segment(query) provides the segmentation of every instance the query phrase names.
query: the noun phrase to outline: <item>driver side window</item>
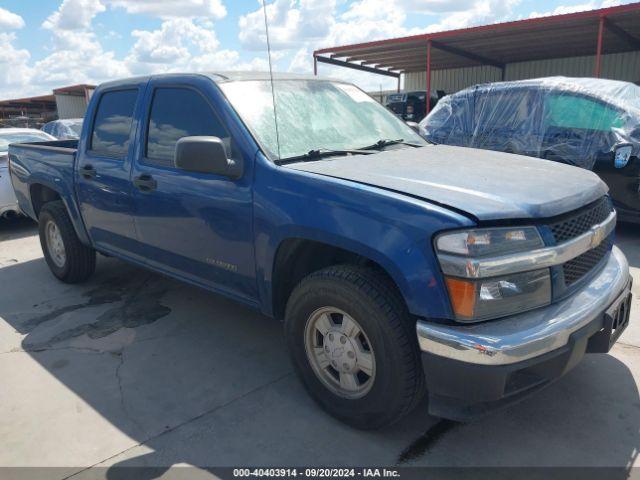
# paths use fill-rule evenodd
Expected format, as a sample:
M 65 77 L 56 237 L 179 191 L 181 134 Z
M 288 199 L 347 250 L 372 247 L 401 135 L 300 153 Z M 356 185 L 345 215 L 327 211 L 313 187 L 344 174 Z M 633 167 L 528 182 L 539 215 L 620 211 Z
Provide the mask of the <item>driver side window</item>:
M 203 96 L 192 89 L 170 87 L 172 88 L 157 88 L 154 93 L 147 130 L 146 163 L 165 166 L 173 166 L 176 142 L 181 138 L 189 136 L 215 136 L 222 139 L 228 156 L 231 156 L 231 138 Z

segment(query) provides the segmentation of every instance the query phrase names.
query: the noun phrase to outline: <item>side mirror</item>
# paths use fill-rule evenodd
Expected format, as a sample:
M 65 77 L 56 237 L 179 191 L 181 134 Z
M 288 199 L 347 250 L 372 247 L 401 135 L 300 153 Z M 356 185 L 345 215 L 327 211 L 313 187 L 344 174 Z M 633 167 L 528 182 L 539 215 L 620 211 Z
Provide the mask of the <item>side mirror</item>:
M 405 123 L 413 130 L 417 133 L 419 133 L 419 124 L 415 122 L 411 121 L 406 121 Z
M 624 168 L 628 163 L 632 155 L 633 146 L 629 143 L 620 143 L 614 146 L 614 165 L 616 169 Z
M 209 136 L 191 136 L 179 139 L 176 145 L 174 161 L 175 167 L 186 171 L 202 173 L 209 173 L 224 176 L 235 179 L 240 178 L 243 170 L 241 161 L 228 158 L 226 150 L 223 142 L 219 137 Z

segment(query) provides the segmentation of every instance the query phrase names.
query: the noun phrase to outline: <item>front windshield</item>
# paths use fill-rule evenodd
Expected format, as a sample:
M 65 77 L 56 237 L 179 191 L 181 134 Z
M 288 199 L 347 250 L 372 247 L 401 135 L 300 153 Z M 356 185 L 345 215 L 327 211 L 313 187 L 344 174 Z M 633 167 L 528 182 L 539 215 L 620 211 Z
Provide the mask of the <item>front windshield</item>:
M 0 153 L 7 153 L 9 144 L 16 143 L 34 142 L 45 141 L 51 140 L 51 137 L 45 134 L 36 132 L 30 133 L 4 133 L 0 132 Z
M 275 80 L 275 86 L 280 154 L 281 159 L 303 155 L 312 150 L 324 149 L 333 150 L 358 149 L 374 144 L 380 140 L 401 140 L 420 145 L 426 145 L 419 135 L 371 97 L 353 85 L 337 82 L 310 80 Z M 278 152 L 271 85 L 268 80 L 226 82 L 220 85 L 228 99 L 272 159 L 278 159 Z

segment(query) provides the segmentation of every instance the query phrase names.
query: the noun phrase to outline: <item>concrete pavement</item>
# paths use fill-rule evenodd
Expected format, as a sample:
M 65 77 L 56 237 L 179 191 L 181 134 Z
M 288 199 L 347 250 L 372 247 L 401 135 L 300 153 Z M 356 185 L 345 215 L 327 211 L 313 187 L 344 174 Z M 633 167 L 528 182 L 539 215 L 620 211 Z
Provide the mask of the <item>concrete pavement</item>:
M 54 477 L 113 478 L 111 466 L 168 466 L 181 464 L 201 466 L 284 465 L 575 466 L 636 466 L 640 440 L 640 233 L 638 228 L 619 228 L 618 243 L 630 260 L 635 280 L 631 325 L 609 355 L 590 355 L 566 377 L 526 401 L 471 424 L 455 425 L 429 417 L 423 404 L 401 423 L 379 432 L 361 432 L 345 426 L 323 413 L 312 401 L 293 374 L 278 323 L 231 301 L 112 259 L 100 258 L 96 275 L 86 284 L 71 287 L 54 280 L 43 259 L 34 226 L 29 221 L 0 221 L 0 433 L 0 466 L 36 466 L 61 467 L 50 472 Z

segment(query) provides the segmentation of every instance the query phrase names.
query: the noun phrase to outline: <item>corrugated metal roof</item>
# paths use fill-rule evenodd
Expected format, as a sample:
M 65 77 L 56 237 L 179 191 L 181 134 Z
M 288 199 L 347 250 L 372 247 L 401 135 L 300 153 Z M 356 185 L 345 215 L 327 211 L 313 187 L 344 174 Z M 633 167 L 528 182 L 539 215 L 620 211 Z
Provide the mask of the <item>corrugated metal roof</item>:
M 321 49 L 314 52 L 314 56 L 320 60 L 340 60 L 356 67 L 362 66 L 401 72 L 416 72 L 426 70 L 427 42 L 431 43 L 431 69 L 436 70 L 483 65 L 503 66 L 509 63 L 567 57 L 590 55 L 595 52 L 600 20 L 604 17 L 603 53 L 613 53 L 640 50 L 640 2 L 620 6 L 567 14 L 536 18 L 476 27 Z
M 78 96 L 85 95 L 86 90 L 93 90 L 97 87 L 95 85 L 87 84 L 76 84 L 78 85 L 73 85 L 54 89 L 53 92 L 55 94 L 59 94 L 80 95 Z

